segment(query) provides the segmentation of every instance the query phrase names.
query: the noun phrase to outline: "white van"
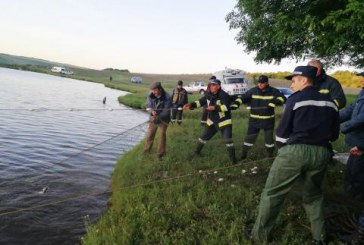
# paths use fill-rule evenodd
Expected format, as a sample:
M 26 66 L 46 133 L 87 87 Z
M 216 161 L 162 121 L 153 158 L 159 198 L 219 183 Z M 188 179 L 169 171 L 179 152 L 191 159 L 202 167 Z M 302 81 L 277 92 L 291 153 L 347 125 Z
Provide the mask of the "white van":
M 236 97 L 236 96 L 244 94 L 248 89 L 248 80 L 246 77 L 246 72 L 242 70 L 238 69 L 225 68 L 225 70 L 215 72 L 213 75 L 215 75 L 217 79 L 221 81 L 221 88 L 231 96 Z

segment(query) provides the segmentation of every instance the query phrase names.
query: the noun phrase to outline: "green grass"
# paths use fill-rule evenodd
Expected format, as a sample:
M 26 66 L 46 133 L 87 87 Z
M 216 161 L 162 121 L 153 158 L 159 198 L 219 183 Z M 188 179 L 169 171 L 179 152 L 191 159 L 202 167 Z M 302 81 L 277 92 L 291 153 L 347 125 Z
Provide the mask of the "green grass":
M 87 224 L 87 233 L 82 239 L 82 244 L 251 244 L 244 235 L 255 219 L 260 195 L 273 159 L 266 159 L 262 133 L 259 137 L 256 145 L 245 162 L 235 166 L 230 165 L 226 151 L 220 135 L 216 135 L 204 148 L 201 157 L 188 159 L 202 130 L 199 124 L 200 110 L 186 112 L 182 126 L 170 125 L 167 132 L 167 156 L 161 160 L 157 159 L 154 148 L 150 155 L 142 155 L 143 141 L 119 160 L 112 176 L 110 207 L 97 224 Z M 276 244 L 306 244 L 311 240 L 308 220 L 301 205 L 300 185 L 297 185 L 290 194 L 285 203 L 281 215 L 273 233 Z M 344 230 L 356 223 L 353 215 L 358 209 L 353 202 L 342 197 L 343 165 L 338 163 L 330 166 L 324 189 L 326 200 L 327 223 L 329 227 Z M 233 114 L 233 129 L 234 141 L 239 155 L 243 139 L 246 132 L 249 112 L 245 109 L 240 109 Z M 335 144 L 335 150 L 346 151 L 342 136 Z M 129 96 L 137 104 L 145 103 L 145 94 L 141 96 Z M 257 175 L 252 174 L 250 169 L 257 166 L 259 170 Z M 279 120 L 281 111 L 278 107 L 277 120 Z M 349 102 L 356 97 L 350 96 Z M 244 175 L 243 170 L 247 171 Z
M 260 195 L 273 159 L 265 159 L 264 145 L 261 133 L 257 143 L 251 151 L 246 161 L 235 166 L 230 165 L 225 147 L 221 140 L 220 135 L 216 135 L 204 148 L 202 157 L 189 159 L 198 137 L 203 130 L 199 125 L 201 110 L 186 111 L 182 126 L 170 125 L 167 132 L 167 156 L 161 160 L 157 159 L 154 146 L 151 154 L 146 156 L 141 154 L 144 142 L 142 142 L 124 155 L 118 162 L 112 175 L 110 205 L 108 210 L 95 225 L 86 220 L 87 233 L 82 239 L 82 244 L 250 244 L 244 234 L 255 219 Z M 186 83 L 196 80 L 207 80 L 209 74 L 191 75 L 169 75 L 133 74 L 116 70 L 106 70 L 100 71 L 75 67 L 75 74 L 67 77 L 102 83 L 109 87 L 131 92 L 133 93 L 119 98 L 120 102 L 135 108 L 145 108 L 145 101 L 149 86 L 152 82 L 160 81 L 169 93 L 175 85 L 177 80 L 181 79 Z M 330 166 L 324 187 L 327 222 L 329 228 L 343 230 L 353 230 L 356 222 L 353 216 L 361 207 L 342 196 L 343 165 L 337 163 Z M 308 221 L 301 205 L 300 185 L 297 185 L 292 191 L 286 201 L 274 231 L 275 244 L 307 244 L 311 240 Z M 233 112 L 233 133 L 238 155 L 247 129 L 249 112 L 244 108 Z M 52 74 L 48 68 L 35 65 L 23 65 L 15 65 L 11 68 L 30 70 Z M 333 145 L 336 150 L 343 152 L 347 150 L 342 137 Z M 134 75 L 142 75 L 144 84 L 130 84 L 130 78 Z M 347 95 L 349 105 L 357 95 Z M 252 174 L 250 169 L 257 166 L 259 170 L 257 174 Z M 281 109 L 277 109 L 277 125 L 279 120 Z M 190 101 L 196 100 L 200 95 L 192 95 Z M 113 82 L 109 81 L 109 76 L 113 76 Z M 242 170 L 247 171 L 243 175 Z

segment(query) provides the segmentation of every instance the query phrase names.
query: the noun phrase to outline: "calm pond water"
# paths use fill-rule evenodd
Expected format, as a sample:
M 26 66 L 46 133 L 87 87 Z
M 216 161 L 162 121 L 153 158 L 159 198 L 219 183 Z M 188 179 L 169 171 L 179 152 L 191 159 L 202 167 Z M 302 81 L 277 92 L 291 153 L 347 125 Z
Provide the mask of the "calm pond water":
M 126 92 L 105 88 L 104 85 L 41 74 L 0 68 L 0 213 L 0 244 L 79 244 L 81 236 L 85 233 L 85 221 L 95 222 L 102 212 L 106 210 L 109 194 L 105 194 L 79 198 L 59 203 L 54 202 L 89 193 L 109 191 L 110 175 L 118 157 L 138 143 L 145 135 L 147 115 L 143 112 L 132 110 L 118 103 L 116 98 Z M 50 203 L 54 204 L 27 210 L 26 208 Z M 106 104 L 101 103 L 106 96 Z M 22 211 L 11 213 L 10 212 L 23 209 Z

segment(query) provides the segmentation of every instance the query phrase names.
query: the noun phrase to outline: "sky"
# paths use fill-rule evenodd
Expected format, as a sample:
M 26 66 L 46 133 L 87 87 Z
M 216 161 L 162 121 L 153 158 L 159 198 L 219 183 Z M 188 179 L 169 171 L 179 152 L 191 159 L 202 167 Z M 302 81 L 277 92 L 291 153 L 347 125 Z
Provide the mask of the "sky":
M 229 30 L 229 26 L 224 17 L 235 7 L 238 0 L 81 0 L 0 0 L 0 28 L 1 32 L 0 45 L 0 53 L 31 57 L 96 69 L 114 68 L 121 69 L 127 69 L 134 73 L 176 74 L 213 73 L 226 67 L 245 70 L 249 72 L 265 72 L 292 71 L 296 65 L 305 65 L 307 61 L 300 62 L 285 60 L 279 65 L 267 64 L 255 64 L 252 54 L 244 53 L 244 46 L 235 42 L 236 30 Z

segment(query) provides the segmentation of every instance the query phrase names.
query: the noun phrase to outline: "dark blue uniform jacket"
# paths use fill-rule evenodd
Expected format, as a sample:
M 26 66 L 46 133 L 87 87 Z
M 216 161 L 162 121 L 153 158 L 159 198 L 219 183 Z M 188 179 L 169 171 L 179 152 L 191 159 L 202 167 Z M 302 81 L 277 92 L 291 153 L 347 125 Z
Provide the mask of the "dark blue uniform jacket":
M 311 86 L 291 95 L 286 102 L 286 107 L 279 126 L 276 131 L 276 138 L 277 144 L 304 144 L 325 146 L 331 149 L 330 141 L 333 141 L 337 139 L 339 134 L 339 117 L 338 108 L 331 99 L 328 94 L 321 94 Z

